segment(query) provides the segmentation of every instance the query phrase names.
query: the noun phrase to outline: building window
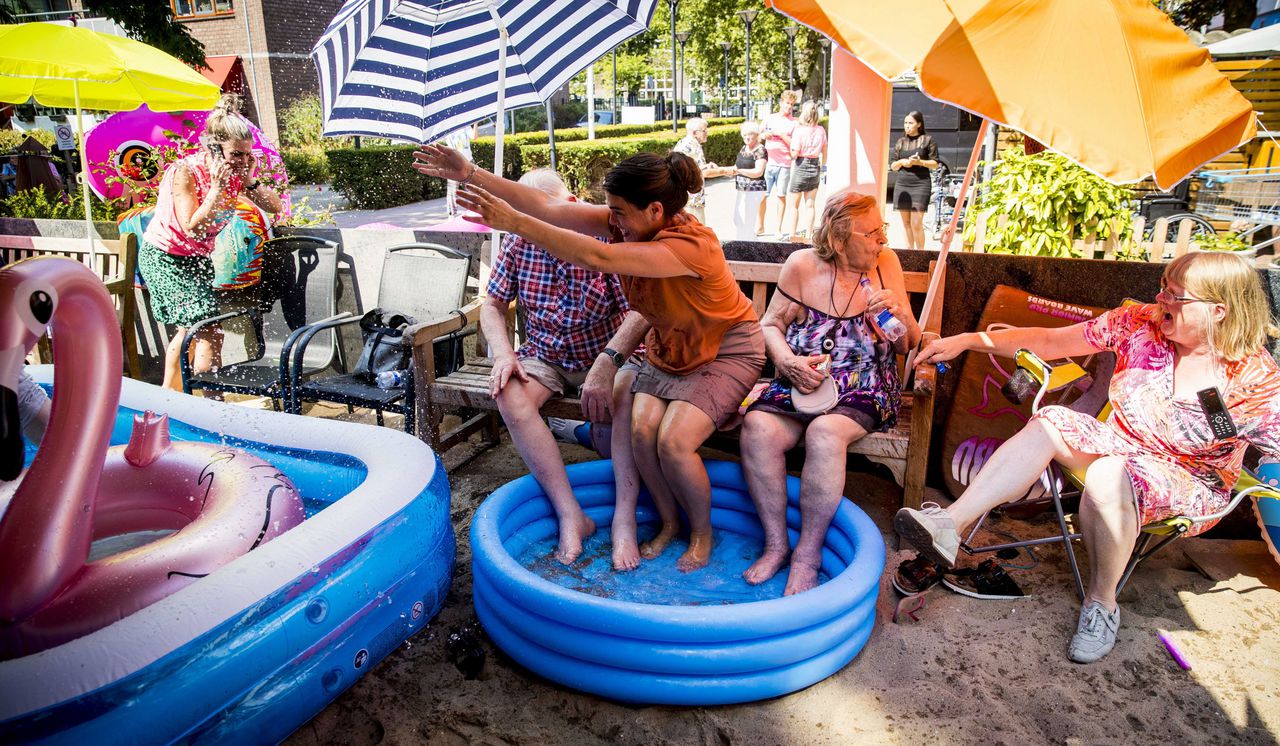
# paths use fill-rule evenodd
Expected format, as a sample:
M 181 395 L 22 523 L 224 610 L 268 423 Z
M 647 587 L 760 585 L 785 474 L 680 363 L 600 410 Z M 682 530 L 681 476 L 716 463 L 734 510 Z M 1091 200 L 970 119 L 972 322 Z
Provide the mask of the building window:
M 173 9 L 175 18 L 182 20 L 212 17 L 233 14 L 233 0 L 171 0 L 171 5 Z

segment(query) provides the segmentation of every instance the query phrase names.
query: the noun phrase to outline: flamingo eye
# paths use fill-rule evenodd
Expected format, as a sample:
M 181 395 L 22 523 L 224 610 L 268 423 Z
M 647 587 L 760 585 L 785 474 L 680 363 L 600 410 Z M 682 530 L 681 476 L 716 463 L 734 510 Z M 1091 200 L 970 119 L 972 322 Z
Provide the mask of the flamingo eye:
M 29 302 L 29 307 L 33 316 L 37 322 L 43 325 L 48 324 L 54 309 L 54 305 L 53 300 L 48 293 L 42 290 L 37 290 L 30 295 Z

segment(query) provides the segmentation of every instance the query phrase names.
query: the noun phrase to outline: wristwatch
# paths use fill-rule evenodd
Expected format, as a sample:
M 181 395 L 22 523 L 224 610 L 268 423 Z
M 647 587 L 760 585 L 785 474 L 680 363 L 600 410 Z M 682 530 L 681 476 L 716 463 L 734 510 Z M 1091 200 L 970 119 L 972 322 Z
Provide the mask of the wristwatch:
M 261 180 L 256 180 L 250 184 L 245 185 L 244 189 L 246 193 L 254 191 L 260 187 L 262 183 Z
M 626 363 L 627 359 L 619 352 L 611 348 L 607 347 L 602 351 L 602 354 L 606 355 L 614 362 L 617 367 L 621 368 Z

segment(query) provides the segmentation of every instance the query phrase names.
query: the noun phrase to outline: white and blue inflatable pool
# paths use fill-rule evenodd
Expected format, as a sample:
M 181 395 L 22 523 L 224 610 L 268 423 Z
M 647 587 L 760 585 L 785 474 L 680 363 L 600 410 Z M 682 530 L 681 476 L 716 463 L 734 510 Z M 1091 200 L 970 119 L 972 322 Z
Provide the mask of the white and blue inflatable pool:
M 308 518 L 302 525 L 237 559 L 190 586 L 114 624 L 56 648 L 0 663 L 0 742 L 59 742 L 83 744 L 134 742 L 256 743 L 281 741 L 437 614 L 451 585 L 456 543 L 449 516 L 450 492 L 446 474 L 435 454 L 419 440 L 391 429 L 251 410 L 173 393 L 125 379 L 113 444 L 127 443 L 133 414 L 146 408 L 170 414 L 172 439 L 222 442 L 248 451 L 276 465 L 297 485 L 305 501 Z M 37 382 L 52 382 L 52 368 L 31 368 Z

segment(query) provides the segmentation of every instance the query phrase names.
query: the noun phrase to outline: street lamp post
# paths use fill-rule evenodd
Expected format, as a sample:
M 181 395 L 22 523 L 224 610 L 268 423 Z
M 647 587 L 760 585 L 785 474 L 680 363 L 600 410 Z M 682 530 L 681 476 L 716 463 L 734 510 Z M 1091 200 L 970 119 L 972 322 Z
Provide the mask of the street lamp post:
M 676 78 L 677 52 L 676 47 L 676 19 L 679 0 L 667 0 L 670 12 L 671 45 L 672 65 L 671 71 L 672 89 L 672 103 L 673 133 L 679 133 L 678 122 L 679 116 L 676 105 L 676 86 L 675 88 Z
M 727 116 L 728 112 L 728 92 L 729 70 L 729 51 L 731 47 L 731 43 L 727 41 L 721 41 L 720 45 L 723 51 L 724 69 L 722 80 L 722 101 L 721 116 Z
M 612 51 L 612 69 L 613 91 L 611 109 L 613 113 L 613 124 L 619 124 L 618 108 L 619 104 L 618 97 L 617 62 L 617 52 L 615 47 Z
M 745 56 L 746 60 L 745 81 L 745 97 L 746 107 L 745 118 L 750 119 L 751 115 L 750 57 L 751 42 L 751 26 L 760 11 L 756 10 L 743 10 L 736 13 L 744 22 L 746 34 Z
M 689 36 L 689 32 L 680 32 L 674 35 L 679 45 L 680 76 L 678 90 L 681 94 L 673 99 L 677 106 L 681 100 L 687 83 L 686 78 L 686 69 L 685 46 Z
M 830 64 L 829 59 L 829 51 L 831 43 L 829 38 L 823 36 L 818 40 L 823 49 L 823 66 L 821 71 L 822 81 L 822 99 L 827 100 L 827 75 Z
M 784 31 L 789 39 L 788 83 L 788 89 L 794 89 L 794 56 L 795 37 L 800 27 L 793 25 L 784 27 Z

